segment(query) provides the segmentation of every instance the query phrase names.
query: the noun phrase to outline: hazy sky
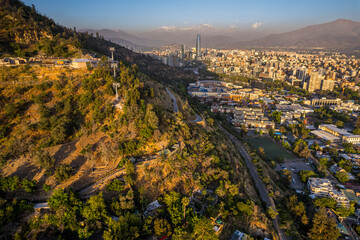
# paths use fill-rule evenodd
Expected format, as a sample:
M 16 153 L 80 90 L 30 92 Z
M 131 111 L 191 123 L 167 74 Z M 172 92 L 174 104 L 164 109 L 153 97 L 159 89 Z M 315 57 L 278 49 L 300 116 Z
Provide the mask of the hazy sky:
M 117 29 L 138 31 L 147 30 L 164 26 L 172 26 L 183 27 L 202 24 L 209 24 L 222 27 L 236 26 L 242 28 L 255 28 L 259 31 L 264 30 L 286 31 L 309 25 L 322 23 L 342 18 L 356 21 L 360 21 L 360 0 L 245 0 L 174 0 L 170 1 L 160 0 L 63 0 L 59 1 L 51 0 L 22 0 L 28 5 L 34 4 L 39 12 L 52 18 L 58 23 L 67 27 L 88 28 L 98 29 L 103 28 Z

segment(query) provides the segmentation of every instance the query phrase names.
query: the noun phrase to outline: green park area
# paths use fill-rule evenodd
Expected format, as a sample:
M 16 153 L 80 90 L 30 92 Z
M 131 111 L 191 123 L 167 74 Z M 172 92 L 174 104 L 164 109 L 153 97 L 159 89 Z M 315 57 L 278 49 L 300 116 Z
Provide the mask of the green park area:
M 263 148 L 265 152 L 267 158 L 272 159 L 270 160 L 275 160 L 280 157 L 284 157 L 282 158 L 287 159 L 295 158 L 292 154 L 287 151 L 279 144 L 273 141 L 268 137 L 253 137 L 249 139 L 249 141 L 250 145 L 258 151 L 259 147 Z

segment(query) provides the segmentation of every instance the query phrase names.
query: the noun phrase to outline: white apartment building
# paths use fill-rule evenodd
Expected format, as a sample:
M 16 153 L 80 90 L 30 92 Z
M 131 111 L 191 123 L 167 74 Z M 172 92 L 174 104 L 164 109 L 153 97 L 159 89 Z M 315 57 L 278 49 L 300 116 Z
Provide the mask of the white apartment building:
M 315 197 L 325 197 L 332 198 L 337 202 L 337 206 L 349 207 L 350 204 L 348 199 L 342 192 L 335 190 L 330 181 L 331 180 L 319 178 L 309 178 L 307 184 L 308 188 Z

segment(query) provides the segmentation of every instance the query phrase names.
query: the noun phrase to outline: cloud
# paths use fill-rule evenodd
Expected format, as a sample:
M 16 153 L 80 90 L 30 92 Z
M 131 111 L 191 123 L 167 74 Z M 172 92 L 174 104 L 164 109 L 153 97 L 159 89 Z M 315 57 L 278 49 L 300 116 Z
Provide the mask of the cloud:
M 254 29 L 255 29 L 259 28 L 262 24 L 263 26 L 263 22 L 256 22 L 250 26 Z

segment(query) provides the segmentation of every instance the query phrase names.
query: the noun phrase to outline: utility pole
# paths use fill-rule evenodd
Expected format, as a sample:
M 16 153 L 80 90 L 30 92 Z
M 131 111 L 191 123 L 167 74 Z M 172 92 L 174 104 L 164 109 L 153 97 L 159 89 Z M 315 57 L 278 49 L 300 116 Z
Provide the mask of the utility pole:
M 120 87 L 120 83 L 113 83 L 113 87 L 115 87 L 116 93 L 116 100 L 118 100 L 118 87 Z
M 116 72 L 117 64 L 115 63 L 111 63 L 111 67 L 113 68 L 114 72 L 114 80 L 116 77 Z
M 114 60 L 114 54 L 115 48 L 114 47 L 110 47 L 111 54 L 111 58 L 113 62 Z

